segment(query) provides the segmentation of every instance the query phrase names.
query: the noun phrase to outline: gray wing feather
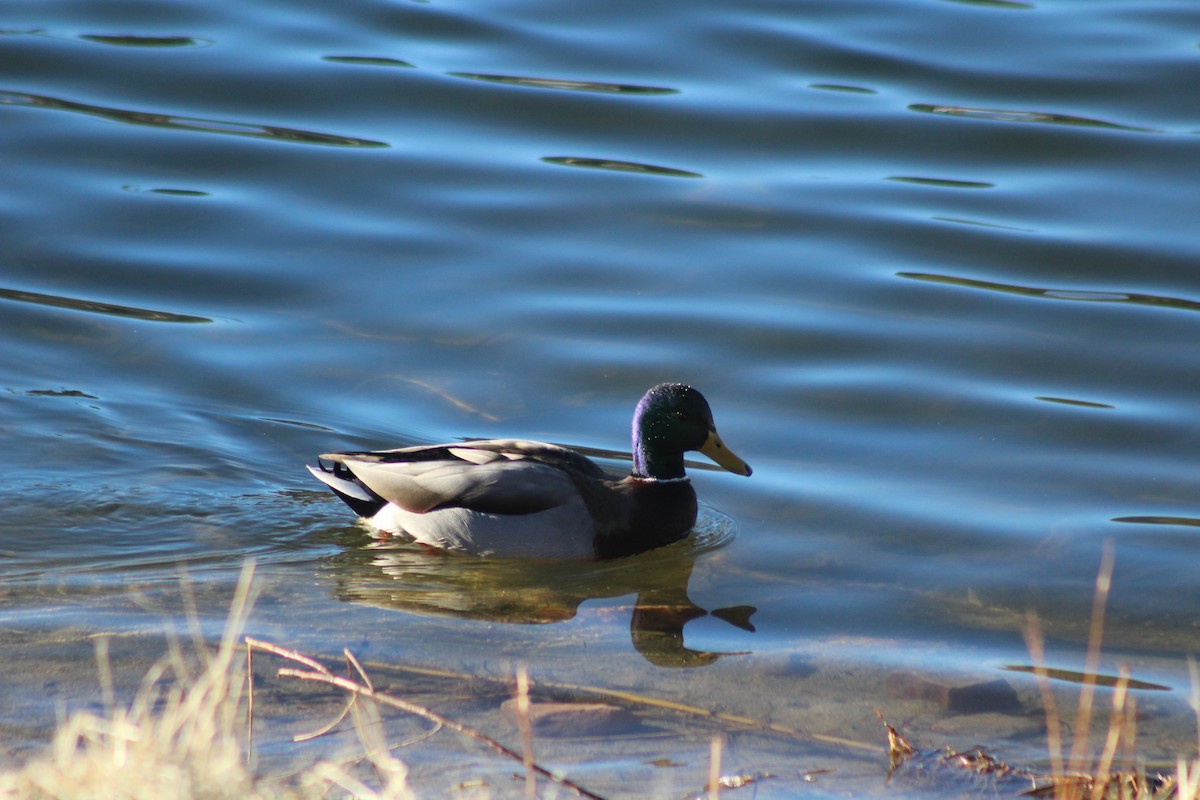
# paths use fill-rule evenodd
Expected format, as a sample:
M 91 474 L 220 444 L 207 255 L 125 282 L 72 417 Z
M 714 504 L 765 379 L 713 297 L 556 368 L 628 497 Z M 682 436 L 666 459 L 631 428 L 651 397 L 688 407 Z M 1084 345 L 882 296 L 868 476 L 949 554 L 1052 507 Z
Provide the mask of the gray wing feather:
M 480 464 L 455 460 L 435 460 L 387 463 L 343 457 L 342 462 L 363 484 L 385 499 L 406 510 L 419 513 L 441 508 L 459 507 L 487 513 L 506 514 L 524 514 L 547 510 L 578 499 L 578 492 L 569 475 L 553 466 L 526 459 L 492 461 Z

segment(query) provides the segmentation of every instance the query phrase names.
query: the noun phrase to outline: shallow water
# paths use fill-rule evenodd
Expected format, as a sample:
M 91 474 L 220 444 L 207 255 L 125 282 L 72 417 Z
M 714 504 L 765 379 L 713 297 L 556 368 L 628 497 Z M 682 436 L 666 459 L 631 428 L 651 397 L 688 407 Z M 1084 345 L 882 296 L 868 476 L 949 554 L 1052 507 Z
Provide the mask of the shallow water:
M 1044 757 L 1038 731 L 1002 736 L 999 725 L 884 692 L 882 676 L 900 670 L 1010 682 L 1022 699 L 1020 718 L 1040 718 L 1033 681 L 999 667 L 1030 662 L 1020 633 L 1028 610 L 1044 619 L 1052 665 L 1078 671 L 1102 542 L 1114 541 L 1117 561 L 1103 666 L 1172 688 L 1144 699 L 1140 741 L 1151 759 L 1194 745 L 1184 654 L 1200 649 L 1195 345 L 1200 295 L 1196 264 L 1200 131 L 1194 100 L 1200 49 L 1200 6 L 1181 0 L 637 4 L 310 2 L 81 4 L 49 1 L 8 7 L 0 37 L 0 123 L 7 156 L 0 178 L 0 427 L 8 454 L 0 528 L 0 625 L 21 635 L 152 630 L 186 610 L 176 601 L 182 564 L 213 634 L 243 558 L 255 557 L 265 588 L 250 629 L 333 658 L 345 646 L 372 660 L 502 674 L 524 661 L 534 678 L 636 690 L 883 745 L 874 707 L 930 745 L 981 742 L 1031 762 Z M 319 451 L 514 435 L 597 449 L 619 471 L 633 405 L 647 386 L 684 379 L 707 393 L 726 443 L 756 468 L 752 479 L 692 469 L 709 521 L 732 519 L 737 533 L 714 549 L 685 544 L 621 562 L 564 569 L 424 557 L 405 548 L 379 549 L 302 467 Z M 835 778 L 808 784 L 800 773 L 836 762 L 853 791 L 886 790 L 881 762 L 843 766 L 843 754 L 728 733 L 730 770 L 781 774 L 759 793 L 840 791 Z M 709 729 L 661 746 L 699 770 L 686 778 L 648 779 L 603 753 L 575 761 L 611 795 L 689 791 L 704 785 Z M 11 713 L 53 721 L 54 704 L 33 693 Z M 21 752 L 38 736 L 10 728 L 3 745 Z M 482 760 L 476 772 L 502 776 L 509 767 Z

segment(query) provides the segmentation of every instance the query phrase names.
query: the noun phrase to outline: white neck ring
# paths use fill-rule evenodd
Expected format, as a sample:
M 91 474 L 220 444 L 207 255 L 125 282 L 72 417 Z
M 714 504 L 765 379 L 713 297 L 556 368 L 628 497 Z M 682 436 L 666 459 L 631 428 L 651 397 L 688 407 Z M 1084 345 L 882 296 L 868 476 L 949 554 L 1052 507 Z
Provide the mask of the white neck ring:
M 633 479 L 640 482 L 669 484 L 676 483 L 685 483 L 690 481 L 689 477 L 685 476 L 670 478 L 660 478 L 649 476 L 642 476 L 632 475 Z

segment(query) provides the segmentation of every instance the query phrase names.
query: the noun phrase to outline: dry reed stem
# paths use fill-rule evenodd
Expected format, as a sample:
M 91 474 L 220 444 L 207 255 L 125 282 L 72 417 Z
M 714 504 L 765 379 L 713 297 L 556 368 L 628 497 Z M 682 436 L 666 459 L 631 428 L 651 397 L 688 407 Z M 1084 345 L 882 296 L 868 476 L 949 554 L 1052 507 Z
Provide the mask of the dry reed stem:
M 109 656 L 109 636 L 105 635 L 94 638 L 94 653 L 97 664 L 97 670 L 101 688 L 102 706 L 106 714 L 111 718 L 115 709 L 115 697 L 114 684 Z
M 526 776 L 526 800 L 536 800 L 537 794 L 536 772 L 533 768 L 534 761 L 528 673 L 524 664 L 517 666 L 516 675 L 516 707 L 518 726 L 521 738 L 522 746 L 523 764 Z
M 366 751 L 366 755 L 374 769 L 382 790 L 378 795 L 379 799 L 388 798 L 408 798 L 412 796 L 407 782 L 408 772 L 406 765 L 391 755 L 391 749 L 381 734 L 383 723 L 377 704 L 368 701 L 352 703 L 349 707 L 352 712 L 356 732 Z
M 719 792 L 721 784 L 721 760 L 723 744 L 721 735 L 713 735 L 710 744 L 710 760 L 708 782 L 708 794 L 709 800 L 719 800 Z
M 1086 655 L 1071 747 L 1064 763 L 1062 728 L 1045 661 L 1044 638 L 1037 615 L 1029 614 L 1024 637 L 1034 665 L 1034 671 L 1046 714 L 1048 747 L 1054 781 L 1056 800 L 1078 800 L 1086 785 L 1090 783 L 1090 796 L 1096 796 L 1096 787 L 1101 797 L 1110 781 L 1109 770 L 1122 734 L 1120 722 L 1113 730 L 1112 722 L 1122 718 L 1128 680 L 1127 671 L 1123 670 L 1118 683 L 1118 695 L 1114 695 L 1114 703 L 1120 702 L 1119 709 L 1115 704 L 1108 740 L 1097 769 L 1087 780 L 1081 779 L 1090 773 L 1089 762 L 1090 731 L 1103 634 L 1104 621 L 1114 565 L 1114 549 L 1111 540 L 1105 542 L 1095 584 Z M 1113 752 L 1109 756 L 1109 744 Z
M 1102 548 L 1101 562 L 1096 576 L 1082 685 L 1077 708 L 1074 735 L 1067 768 L 1074 773 L 1086 771 L 1089 758 L 1090 732 L 1096 685 L 1096 676 L 1099 670 L 1099 665 L 1107 603 L 1110 592 L 1114 565 L 1114 546 L 1111 539 L 1105 541 Z
M 199 616 L 191 581 L 185 564 L 178 564 L 176 571 L 180 588 L 180 594 L 184 609 L 184 615 L 192 640 L 193 651 L 197 653 L 206 668 L 209 664 L 211 657 L 199 621 Z
M 1106 738 L 1095 772 L 1095 780 L 1100 787 L 1106 787 L 1112 775 L 1112 769 L 1119 747 L 1124 740 L 1133 721 L 1129 715 L 1127 701 L 1131 700 L 1128 694 L 1130 673 L 1128 667 L 1121 665 L 1118 680 L 1113 692 L 1112 706 Z
M 245 637 L 246 644 L 310 667 L 308 671 L 291 668 L 280 668 L 277 673 L 280 677 L 290 677 L 304 681 L 320 683 L 342 689 L 355 697 L 367 699 L 425 719 L 480 743 L 504 757 L 525 764 L 524 756 L 481 732 L 453 720 L 423 706 L 377 690 L 368 685 L 334 675 L 322 665 L 294 651 L 251 637 Z M 605 799 L 568 779 L 559 776 L 532 761 L 529 767 L 535 774 L 590 800 Z
M 1095 771 L 1090 770 L 1090 733 L 1108 597 L 1110 593 L 1115 560 L 1113 543 L 1108 539 L 1104 544 L 1095 584 L 1085 660 L 1071 748 L 1064 762 L 1064 743 L 1058 709 L 1049 680 L 1050 674 L 1046 666 L 1043 631 L 1035 614 L 1028 615 L 1024 636 L 1034 667 L 1034 672 L 1046 715 L 1048 748 L 1054 780 L 1056 800 L 1077 800 L 1084 791 L 1094 797 L 1103 795 L 1111 779 L 1110 770 L 1117 747 L 1126 733 L 1124 721 L 1129 676 L 1127 670 L 1122 670 L 1114 697 L 1114 707 L 1104 751 Z
M 352 696 L 343 707 L 338 716 L 328 723 L 308 733 L 296 734 L 292 737 L 292 742 L 299 743 L 309 741 L 318 738 L 327 734 L 333 730 L 345 720 L 348 715 L 350 715 L 357 700 L 357 696 Z
M 766 722 L 752 718 L 713 710 L 626 690 L 551 681 L 539 681 L 539 687 L 562 692 L 588 694 L 623 702 L 630 705 L 639 705 L 732 724 L 767 733 L 773 733 L 800 740 L 840 746 L 877 755 L 880 750 L 879 745 L 839 736 L 806 731 L 777 723 Z M 367 665 L 377 669 L 391 670 L 432 677 L 453 679 L 465 681 L 480 680 L 499 682 L 508 679 L 462 673 L 438 668 L 408 666 L 368 661 Z
M 1189 764 L 1185 758 L 1181 757 L 1177 759 L 1175 782 L 1178 796 L 1184 800 L 1195 800 L 1200 797 L 1200 760 L 1193 761 Z M 1194 659 L 1189 657 L 1188 664 L 1191 688 L 1189 699 L 1189 704 L 1193 711 L 1197 724 L 1197 753 L 1200 754 L 1200 667 Z
M 1197 722 L 1197 745 L 1198 753 L 1200 753 L 1200 666 L 1193 657 L 1189 657 L 1188 662 L 1191 689 L 1189 702 Z
M 249 763 L 252 758 L 252 753 L 254 729 L 253 725 L 254 721 L 253 663 L 253 648 L 246 647 L 246 676 L 247 698 L 246 723 L 246 759 Z
M 343 653 L 346 660 L 348 668 L 352 668 L 359 676 L 364 685 L 373 690 L 374 686 L 369 676 L 359 661 L 348 648 L 343 648 Z
M 1064 768 L 1061 725 L 1057 706 L 1049 680 L 1045 659 L 1044 640 L 1039 619 L 1032 611 L 1027 617 L 1024 638 L 1034 666 L 1034 673 L 1045 712 L 1047 731 L 1047 743 L 1052 773 L 1056 775 L 1064 775 Z

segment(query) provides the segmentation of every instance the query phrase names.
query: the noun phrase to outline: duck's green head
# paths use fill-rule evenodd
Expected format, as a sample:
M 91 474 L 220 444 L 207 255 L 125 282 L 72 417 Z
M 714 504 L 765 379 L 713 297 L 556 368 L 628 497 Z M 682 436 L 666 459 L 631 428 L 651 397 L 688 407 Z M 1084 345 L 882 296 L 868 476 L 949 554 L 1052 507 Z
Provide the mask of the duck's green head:
M 642 478 L 675 479 L 684 477 L 683 454 L 687 451 L 698 450 L 729 471 L 746 476 L 751 475 L 751 468 L 724 445 L 717 433 L 709 405 L 701 393 L 687 385 L 668 383 L 653 387 L 641 399 L 634 414 L 632 434 L 633 442 L 633 475 Z

